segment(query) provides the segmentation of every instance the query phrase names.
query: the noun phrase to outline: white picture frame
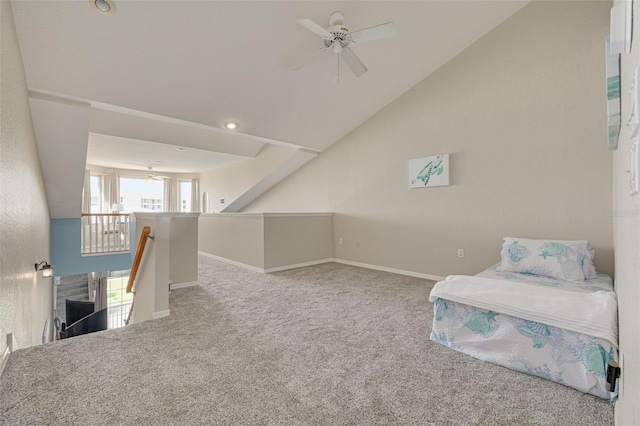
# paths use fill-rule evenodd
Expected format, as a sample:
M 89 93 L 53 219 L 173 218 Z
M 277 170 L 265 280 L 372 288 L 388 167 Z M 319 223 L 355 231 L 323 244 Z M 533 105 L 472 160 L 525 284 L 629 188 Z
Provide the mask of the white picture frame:
M 449 177 L 449 154 L 440 154 L 440 155 L 418 158 L 409 160 L 409 188 L 421 188 L 441 186 L 447 186 L 450 184 Z

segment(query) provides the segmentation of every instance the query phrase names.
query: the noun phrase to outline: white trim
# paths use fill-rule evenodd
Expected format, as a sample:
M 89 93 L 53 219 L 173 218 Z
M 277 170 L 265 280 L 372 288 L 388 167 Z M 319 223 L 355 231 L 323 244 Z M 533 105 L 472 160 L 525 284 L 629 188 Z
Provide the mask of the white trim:
M 10 354 L 11 356 L 11 351 L 9 347 L 6 347 L 5 350 L 0 359 L 0 375 L 1 375 L 8 361 Z
M 29 96 L 37 99 L 41 99 L 73 105 L 92 108 L 160 122 L 191 128 L 202 129 L 221 134 L 229 132 L 224 129 L 204 124 L 138 110 L 86 99 L 67 95 L 55 92 L 38 89 L 29 89 Z M 242 133 L 236 133 L 240 137 L 266 144 L 270 144 L 283 146 L 319 154 L 322 150 L 278 140 Z
M 445 279 L 444 277 L 433 275 L 404 270 L 380 266 L 357 262 L 339 259 L 333 260 L 337 263 L 353 266 L 376 270 L 386 272 L 394 273 L 396 274 L 437 281 L 441 281 Z
M 264 273 L 264 269 L 229 259 L 218 256 L 204 252 L 198 250 L 198 254 L 231 264 L 237 266 L 254 271 L 255 272 Z
M 200 213 L 191 213 L 169 212 L 133 212 L 134 217 L 137 219 L 155 219 L 178 218 L 196 218 L 200 216 Z
M 102 256 L 115 255 L 130 254 L 132 250 L 124 250 L 122 251 L 111 251 L 107 252 L 87 253 L 81 253 L 81 257 L 91 257 Z
M 315 261 L 305 262 L 297 264 L 288 265 L 262 270 L 266 273 L 270 273 L 287 270 L 316 265 L 326 263 L 334 262 L 336 260 L 332 258 L 326 258 L 328 259 L 317 260 Z
M 6 338 L 6 346 L 4 351 L 0 359 L 0 375 L 3 375 L 2 374 L 10 356 L 13 351 L 13 334 L 11 333 L 7 333 Z
M 175 283 L 171 283 L 169 287 L 170 291 L 173 290 L 184 288 L 188 287 L 197 286 L 199 285 L 199 281 L 193 281 L 191 282 Z
M 213 213 L 201 214 L 202 217 L 239 217 L 243 218 L 258 217 L 266 218 L 267 217 L 332 217 L 333 213 L 329 212 L 318 212 L 296 213 L 244 213 L 240 212 L 236 213 L 232 212 L 223 212 L 219 213 Z
M 205 214 L 201 214 L 201 217 L 207 218 L 208 217 L 236 217 L 240 218 L 263 217 L 263 213 L 207 213 Z
M 418 278 L 436 281 L 443 281 L 445 277 L 392 268 L 334 258 L 328 258 L 320 260 L 301 263 L 266 269 L 264 269 L 225 258 L 200 251 L 199 250 L 199 255 L 201 255 L 251 270 L 255 272 L 264 273 L 269 273 L 293 269 L 327 263 L 334 262 L 342 264 L 391 273 Z
M 247 269 L 260 273 L 269 273 L 315 265 L 325 263 L 334 262 L 336 259 L 331 258 L 289 265 L 266 269 L 261 268 L 250 265 L 215 255 L 200 251 L 199 250 L 198 254 L 227 263 Z
M 153 319 L 157 319 L 169 316 L 170 315 L 170 311 L 168 308 L 167 310 L 159 311 L 153 313 L 152 318 Z
M 330 212 L 310 212 L 306 213 L 263 213 L 263 217 L 330 217 L 334 214 Z

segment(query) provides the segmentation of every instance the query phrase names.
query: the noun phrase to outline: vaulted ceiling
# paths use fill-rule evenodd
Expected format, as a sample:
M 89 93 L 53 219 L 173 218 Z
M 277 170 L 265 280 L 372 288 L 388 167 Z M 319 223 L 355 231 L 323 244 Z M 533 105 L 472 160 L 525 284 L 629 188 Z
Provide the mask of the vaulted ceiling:
M 527 1 L 363 1 L 343 2 L 321 1 L 145 1 L 115 0 L 116 13 L 100 14 L 91 1 L 13 1 L 13 10 L 32 104 L 45 102 L 47 111 L 59 104 L 87 107 L 89 154 L 96 151 L 112 167 L 142 169 L 162 155 L 164 168 L 192 173 L 256 155 L 265 144 L 277 144 L 317 151 L 324 150 L 525 5 Z M 338 9 L 344 13 L 345 23 L 352 31 L 394 20 L 397 37 L 353 45 L 353 49 L 370 71 L 356 78 L 333 52 L 326 53 L 295 72 L 291 66 L 322 47 L 322 39 L 296 23 L 299 18 L 309 18 L 327 28 L 329 15 Z M 172 164 L 173 147 L 186 147 L 212 154 L 209 160 L 194 162 L 191 171 L 177 152 L 176 164 Z M 39 135 L 49 134 L 48 126 L 58 126 L 42 112 L 33 116 Z M 237 120 L 241 127 L 233 132 L 222 129 L 224 121 Z M 85 122 L 78 133 L 88 133 Z M 75 126 L 72 119 L 64 126 Z

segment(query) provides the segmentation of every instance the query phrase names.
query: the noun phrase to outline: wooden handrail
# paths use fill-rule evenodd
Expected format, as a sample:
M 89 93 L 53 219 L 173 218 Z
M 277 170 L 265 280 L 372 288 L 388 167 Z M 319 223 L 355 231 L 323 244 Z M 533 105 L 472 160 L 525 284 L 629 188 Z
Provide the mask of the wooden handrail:
M 132 291 L 137 273 L 138 269 L 140 265 L 146 244 L 147 238 L 154 239 L 154 237 L 150 235 L 151 230 L 149 226 L 144 226 L 142 230 L 141 235 L 135 257 L 132 266 L 126 290 L 126 293 L 136 293 Z M 125 324 L 128 325 L 131 319 L 134 307 L 135 299 L 132 302 Z
M 149 226 L 144 226 L 142 230 L 141 235 L 135 257 L 132 266 L 126 290 L 126 293 L 131 293 L 133 288 L 134 283 L 137 273 L 143 254 L 147 239 L 149 238 L 154 239 L 150 235 L 151 230 Z

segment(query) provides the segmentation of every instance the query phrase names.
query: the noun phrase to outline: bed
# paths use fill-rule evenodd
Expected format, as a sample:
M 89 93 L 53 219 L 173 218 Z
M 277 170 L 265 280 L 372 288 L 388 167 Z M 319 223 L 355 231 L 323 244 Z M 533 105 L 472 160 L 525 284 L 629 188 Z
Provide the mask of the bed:
M 435 285 L 429 300 L 434 303 L 434 316 L 431 340 L 478 359 L 544 378 L 605 399 L 613 399 L 615 394 L 606 390 L 607 364 L 609 360 L 617 361 L 617 306 L 612 279 L 608 275 L 587 270 L 593 266 L 584 264 L 583 280 L 562 278 L 533 274 L 532 270 L 541 272 L 539 262 L 558 261 L 550 256 L 541 259 L 536 259 L 545 240 L 538 240 L 529 251 L 536 268 L 507 265 L 511 262 L 509 246 L 524 239 L 505 238 L 500 264 L 495 265 L 475 276 L 451 276 Z M 589 257 L 590 245 L 586 242 L 585 258 Z M 578 264 L 586 259 L 576 256 Z

